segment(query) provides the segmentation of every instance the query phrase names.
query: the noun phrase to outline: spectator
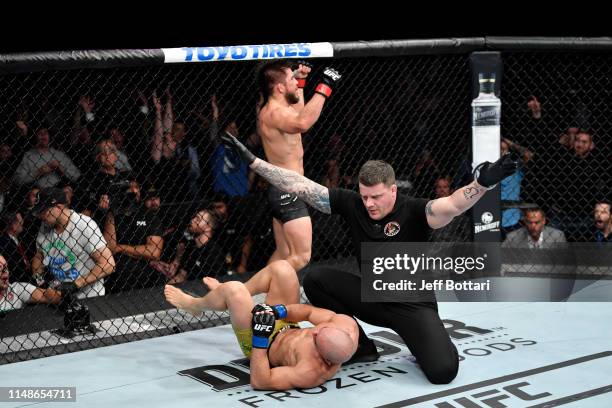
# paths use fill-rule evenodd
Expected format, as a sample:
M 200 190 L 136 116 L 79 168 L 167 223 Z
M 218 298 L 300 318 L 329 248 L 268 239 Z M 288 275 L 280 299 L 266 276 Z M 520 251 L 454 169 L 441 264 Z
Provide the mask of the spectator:
M 12 195 L 10 191 L 12 176 L 16 167 L 15 157 L 13 155 L 11 147 L 7 143 L 2 143 L 0 146 L 0 212 L 4 211 L 4 209 L 10 205 Z
M 569 92 L 573 101 L 574 105 L 572 120 L 572 122 L 576 124 L 581 128 L 590 128 L 592 123 L 592 113 L 588 105 L 583 100 L 589 100 L 592 96 L 584 87 L 576 89 L 570 89 Z
M 341 136 L 337 134 L 333 134 L 330 138 L 327 145 L 327 151 L 331 159 L 339 160 L 345 157 L 346 146 L 342 140 Z
M 267 197 L 268 184 L 265 179 L 257 176 L 254 181 L 254 191 L 245 198 L 240 200 L 243 208 L 254 208 L 253 212 L 249 214 L 249 222 L 246 230 L 236 231 L 236 236 L 242 244 L 240 253 L 235 252 L 236 248 L 230 249 L 225 253 L 235 253 L 232 257 L 233 265 L 228 269 L 233 270 L 241 275 L 248 271 L 257 271 L 261 269 L 265 266 L 275 250 L 274 237 L 270 221 L 272 213 Z M 218 241 L 227 245 L 228 240 L 224 235 L 223 229 L 219 235 Z M 213 204 L 213 209 L 218 212 L 224 205 L 217 200 Z M 238 213 L 234 213 L 234 217 L 235 221 L 239 221 L 237 215 Z
M 161 104 L 158 98 L 154 94 L 154 101 L 156 112 L 155 128 L 151 152 L 151 156 L 157 167 L 158 180 L 160 191 L 165 194 L 164 201 L 171 201 L 178 197 L 184 202 L 184 198 L 191 199 L 196 197 L 199 189 L 198 182 L 201 172 L 196 148 L 188 142 L 187 137 L 189 130 L 183 121 L 175 120 L 172 108 L 172 96 L 167 88 L 166 93 L 166 108 L 163 120 Z
M 501 147 L 501 155 L 513 153 L 520 155 L 522 162 L 522 166 L 512 175 L 501 181 L 501 200 L 517 202 L 521 200 L 521 184 L 525 174 L 525 166 L 533 159 L 533 153 L 528 149 L 517 144 L 506 138 L 502 137 L 500 145 Z M 510 208 L 502 211 L 502 230 L 506 233 L 520 228 L 521 211 L 517 208 Z
M 27 303 L 45 303 L 56 304 L 60 303 L 61 295 L 59 291 L 52 289 L 43 289 L 26 282 L 11 282 L 10 275 L 10 267 L 5 258 L 0 254 L 0 313 L 22 308 Z
M 65 149 L 70 153 L 76 166 L 81 170 L 83 174 L 91 174 L 96 164 L 91 160 L 95 151 L 95 147 L 90 130 L 86 127 L 81 127 L 73 129 L 72 139 L 70 142 L 70 146 Z
M 14 172 L 17 165 L 16 158 L 13 154 L 12 149 L 10 145 L 6 143 L 2 143 L 0 146 L 0 171 L 3 176 L 11 176 Z
M 85 128 L 91 125 L 95 120 L 95 115 L 93 109 L 95 105 L 92 99 L 87 95 L 80 95 L 78 103 L 78 107 L 75 112 L 73 119 L 73 128 L 76 129 Z
M 164 240 L 164 246 L 160 260 L 167 260 L 170 251 L 172 252 L 171 256 L 175 256 L 173 252 L 178 242 L 177 232 L 182 232 L 182 226 L 185 221 L 184 214 L 189 212 L 193 207 L 193 205 L 189 206 L 187 212 L 183 206 L 175 206 L 171 207 L 171 211 L 168 207 L 161 211 L 161 196 L 153 183 L 146 183 L 142 200 L 147 211 L 154 214 L 158 219 L 163 232 L 162 237 Z
M 245 215 L 239 210 L 242 208 L 257 208 L 255 207 L 247 207 L 245 199 L 238 197 L 229 198 L 222 193 L 218 193 L 213 198 L 210 209 L 216 217 L 218 221 L 217 231 L 215 240 L 223 253 L 225 261 L 225 270 L 218 274 L 222 275 L 226 273 L 232 274 L 235 270 L 241 273 L 246 272 L 247 260 L 242 258 L 243 255 L 242 250 L 244 244 L 245 232 L 245 223 L 238 218 Z
M 23 214 L 23 229 L 21 242 L 24 244 L 27 257 L 30 261 L 36 252 L 36 238 L 41 225 L 41 220 L 31 212 L 35 204 L 40 188 L 34 185 L 27 193 L 24 202 L 19 210 L 20 213 Z
M 32 212 L 40 218 L 43 222 L 36 241 L 37 245 L 37 251 L 31 263 L 33 273 L 37 281 L 43 275 L 45 267 L 49 269 L 54 278 L 49 287 L 57 289 L 67 284 L 72 286 L 77 298 L 100 296 L 105 295 L 104 284 L 104 279 L 114 271 L 115 261 L 99 228 L 90 217 L 76 212 L 66 207 L 66 198 L 64 192 L 58 188 L 44 188 L 38 194 L 36 202 Z
M 64 193 L 66 197 L 66 206 L 72 209 L 72 205 L 74 196 L 74 190 L 72 186 L 68 183 L 63 182 L 65 183 L 60 183 L 59 188 L 61 188 Z
M 575 242 L 588 240 L 592 223 L 588 215 L 592 210 L 593 203 L 600 197 L 609 197 L 609 182 L 603 175 L 612 174 L 611 160 L 595 148 L 592 134 L 585 130 L 580 130 L 576 136 L 573 151 L 564 155 L 561 161 L 552 166 L 555 174 L 550 175 L 549 182 L 557 188 L 552 189 L 550 196 L 551 206 L 551 224 L 565 232 L 569 240 Z
M 144 196 L 143 201 L 144 199 L 144 204 L 148 211 L 159 212 L 161 205 L 161 199 L 159 194 L 157 190 L 153 184 L 150 184 L 146 190 L 145 188 Z
M 242 275 L 248 271 L 257 271 L 265 266 L 274 251 L 274 237 L 270 223 L 272 216 L 272 210 L 267 200 L 268 184 L 262 177 L 255 177 L 254 186 L 254 191 L 246 197 L 237 197 L 229 198 L 223 194 L 216 194 L 212 201 L 211 208 L 217 216 L 220 222 L 215 240 L 222 249 L 225 257 L 225 269 L 229 275 L 236 273 Z M 240 218 L 246 215 L 238 210 L 242 208 L 249 208 L 253 209 L 249 214 L 249 221 L 246 225 Z
M 535 95 L 531 95 L 528 101 L 527 106 L 530 112 L 533 119 L 537 120 L 541 119 L 541 104 Z
M 129 128 L 132 132 L 131 136 L 126 132 L 124 139 L 124 146 L 122 148 L 128 157 L 133 168 L 143 168 L 151 166 L 151 162 L 152 158 L 150 154 L 144 154 L 151 151 L 151 135 L 153 134 L 156 123 L 156 112 L 152 112 L 149 108 L 149 102 L 143 91 L 138 89 L 135 91 L 137 98 L 138 111 L 133 115 L 137 117 L 138 126 L 130 126 Z M 159 102 L 154 92 L 152 98 L 155 103 Z M 169 130 L 171 126 L 171 121 L 168 126 Z
M 564 232 L 546 225 L 546 216 L 543 210 L 539 208 L 533 208 L 525 210 L 523 221 L 523 228 L 511 232 L 507 235 L 506 240 L 502 243 L 502 247 L 542 249 L 555 247 L 557 244 L 566 242 L 566 238 Z
M 326 161 L 326 175 L 322 178 L 321 184 L 329 188 L 346 188 L 350 189 L 353 187 L 353 183 L 351 177 L 346 175 L 342 176 L 341 173 L 339 162 L 337 159 L 330 159 Z
M 470 241 L 471 233 L 471 222 L 469 214 L 466 213 L 456 217 L 447 225 L 441 228 L 432 230 L 430 234 L 430 242 L 465 242 Z M 451 188 L 451 180 L 450 176 L 436 178 L 434 190 L 435 192 L 435 198 L 448 197 L 455 191 Z
M 115 166 L 120 172 L 132 172 L 133 170 L 126 153 L 124 150 L 125 146 L 125 138 L 123 134 L 117 126 L 111 125 L 107 133 L 108 138 L 112 141 L 116 149 L 117 159 Z
M 0 237 L 0 254 L 2 254 L 7 262 L 13 276 L 12 280 L 19 282 L 32 282 L 32 275 L 30 267 L 30 261 L 26 254 L 26 248 L 20 240 L 20 236 L 23 231 L 23 216 L 18 212 L 5 212 L 0 219 L 2 223 L 2 234 Z
M 576 135 L 574 140 L 573 149 L 576 156 L 583 159 L 587 157 L 595 147 L 592 136 L 589 132 L 584 130 L 580 130 Z
M 446 197 L 452 195 L 451 180 L 450 175 L 445 177 L 440 177 L 436 180 L 435 185 L 435 198 Z
M 247 174 L 248 170 L 246 165 L 232 150 L 227 150 L 219 138 L 219 120 L 220 114 L 216 99 L 216 96 L 212 95 L 211 102 L 213 114 L 213 119 L 209 128 L 209 138 L 214 148 L 211 160 L 211 169 L 213 177 L 213 192 L 226 194 L 231 197 L 244 196 L 248 193 L 249 187 L 249 183 Z M 236 137 L 239 137 L 239 131 L 236 122 L 232 121 L 222 130 L 230 133 Z
M 70 141 L 70 145 L 63 147 L 65 151 L 69 152 L 74 162 L 84 175 L 93 172 L 93 163 L 91 159 L 95 149 L 95 144 L 97 137 L 97 132 L 100 128 L 100 120 L 97 119 L 93 109 L 95 105 L 91 97 L 87 95 L 82 95 L 79 98 L 73 118 L 72 131 L 72 137 Z
M 126 191 L 124 191 L 125 197 L 118 205 L 111 208 L 107 215 L 104 231 L 104 235 L 111 250 L 115 255 L 117 266 L 117 272 L 107 283 L 106 287 L 111 293 L 160 285 L 166 282 L 162 275 L 149 266 L 149 262 L 159 260 L 162 252 L 164 243 L 162 226 L 156 213 L 148 210 L 141 201 L 140 188 L 138 182 L 132 179 Z
M 53 98 L 57 96 L 51 93 L 51 94 L 49 95 L 42 95 L 37 104 L 38 109 L 34 113 L 34 117 L 42 117 L 42 122 L 48 125 L 48 129 L 54 134 L 62 133 L 64 121 L 60 111 L 56 109 L 57 101 Z
M 594 241 L 599 242 L 611 242 L 612 234 L 611 235 L 612 229 L 611 204 L 608 200 L 603 200 L 596 203 L 594 209 L 594 225 L 595 229 L 594 236 Z
M 96 146 L 97 151 L 96 160 L 99 166 L 98 170 L 94 173 L 87 176 L 81 183 L 78 195 L 79 202 L 77 207 L 79 212 L 92 217 L 98 225 L 104 225 L 106 220 L 106 214 L 112 206 L 120 206 L 125 194 L 125 191 L 129 185 L 130 174 L 126 172 L 122 172 L 117 169 L 116 164 L 118 159 L 114 143 L 110 139 L 106 139 L 99 142 Z
M 20 161 L 27 150 L 31 149 L 34 144 L 31 135 L 31 130 L 28 124 L 28 120 L 29 112 L 24 112 L 19 114 L 15 122 L 14 135 L 11 141 L 12 153 L 15 160 Z
M 61 177 L 66 177 L 72 181 L 76 181 L 80 177 L 81 173 L 66 154 L 60 151 L 50 147 L 50 136 L 47 128 L 41 128 L 36 132 L 37 142 L 36 147 L 26 152 L 15 173 L 15 180 L 19 185 L 23 185 L 34 182 L 38 187 L 52 187 L 56 185 L 60 182 Z
M 560 135 L 559 140 L 559 144 L 563 146 L 569 150 L 573 150 L 575 142 L 576 141 L 576 137 L 580 129 L 577 127 L 569 127 L 565 132 Z
M 11 203 L 11 198 L 13 195 L 10 191 L 10 180 L 6 177 L 0 175 L 0 213 L 5 211 L 8 208 L 12 208 Z
M 422 154 L 417 163 L 413 175 L 414 178 L 415 196 L 431 197 L 435 183 L 442 173 L 439 166 L 432 156 L 431 149 L 425 149 Z
M 217 225 L 216 216 L 209 210 L 198 210 L 192 218 L 177 247 L 175 258 L 169 263 L 158 261 L 154 261 L 150 263 L 153 268 L 167 277 L 169 284 L 181 283 L 187 280 L 195 280 L 207 276 L 217 277 L 221 274 L 224 264 L 224 254 L 213 239 L 213 232 Z

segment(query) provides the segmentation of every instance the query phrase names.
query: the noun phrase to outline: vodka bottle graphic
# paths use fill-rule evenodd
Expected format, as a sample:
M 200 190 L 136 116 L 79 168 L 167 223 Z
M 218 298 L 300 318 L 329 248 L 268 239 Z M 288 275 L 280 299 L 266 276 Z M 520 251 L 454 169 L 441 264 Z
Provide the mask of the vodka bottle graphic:
M 473 158 L 472 169 L 482 162 L 487 161 L 494 162 L 499 158 L 500 152 L 500 134 L 501 100 L 494 94 L 495 84 L 495 73 L 488 74 L 479 74 L 479 82 L 480 88 L 478 96 L 472 102 L 472 130 Z

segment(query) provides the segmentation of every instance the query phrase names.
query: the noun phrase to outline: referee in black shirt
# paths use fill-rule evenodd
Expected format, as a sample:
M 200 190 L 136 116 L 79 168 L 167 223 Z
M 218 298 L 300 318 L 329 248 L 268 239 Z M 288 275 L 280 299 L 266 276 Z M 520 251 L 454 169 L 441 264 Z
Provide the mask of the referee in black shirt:
M 476 179 L 466 186 L 458 189 L 450 196 L 431 200 L 409 197 L 397 193 L 394 171 L 390 165 L 382 161 L 368 161 L 362 167 L 359 174 L 359 193 L 343 189 L 330 189 L 318 184 L 295 172 L 277 167 L 257 158 L 232 135 L 226 134 L 222 138 L 227 147 L 234 149 L 251 167 L 254 171 L 280 190 L 295 194 L 315 209 L 328 214 L 340 214 L 348 223 L 356 254 L 360 254 L 362 242 L 426 242 L 430 230 L 444 227 L 455 217 L 465 212 L 499 182 L 516 171 L 518 167 L 518 161 L 514 156 L 506 155 L 494 163 L 486 162 L 478 166 Z M 329 267 L 320 267 L 310 271 L 304 279 L 303 285 L 307 296 L 313 305 L 356 317 L 370 324 L 390 328 L 400 335 L 414 356 L 429 381 L 435 384 L 447 384 L 457 376 L 459 359 L 456 348 L 450 339 L 438 314 L 436 302 L 361 303 L 361 278 Z M 376 347 L 360 327 L 359 347 L 352 361 L 372 361 L 378 358 Z

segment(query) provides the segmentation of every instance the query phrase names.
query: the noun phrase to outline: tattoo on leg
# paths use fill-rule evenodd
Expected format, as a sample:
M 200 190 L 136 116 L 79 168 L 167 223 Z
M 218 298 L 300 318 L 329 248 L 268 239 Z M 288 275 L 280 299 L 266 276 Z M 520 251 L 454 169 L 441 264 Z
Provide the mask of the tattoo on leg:
M 433 201 L 429 201 L 426 205 L 425 211 L 426 209 L 426 214 L 430 216 L 435 216 L 433 211 L 432 209 L 432 205 Z
M 464 196 L 466 200 L 469 200 L 480 193 L 480 189 L 473 187 L 467 187 L 464 191 Z

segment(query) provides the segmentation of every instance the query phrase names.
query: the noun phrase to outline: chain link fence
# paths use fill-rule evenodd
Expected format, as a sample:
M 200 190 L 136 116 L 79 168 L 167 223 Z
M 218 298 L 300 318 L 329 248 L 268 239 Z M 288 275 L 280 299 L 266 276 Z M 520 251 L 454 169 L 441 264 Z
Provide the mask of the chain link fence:
M 610 143 L 612 87 L 609 64 L 612 60 L 611 54 L 527 54 L 509 54 L 504 58 L 505 78 L 502 91 L 504 104 L 503 135 L 509 140 L 504 145 L 521 151 L 526 162 L 523 174 L 524 192 L 514 191 L 507 193 L 513 198 L 535 204 L 545 212 L 549 227 L 563 231 L 569 242 L 592 242 L 597 240 L 593 216 L 596 204 L 609 199 L 611 170 Z M 516 218 L 507 212 L 505 227 L 513 228 Z
M 255 62 L 223 63 L 95 70 L 50 71 L 0 76 L 2 126 L 1 157 L 2 254 L 7 266 L 2 273 L 0 364 L 210 326 L 227 322 L 226 313 L 208 313 L 199 319 L 175 310 L 163 298 L 163 284 L 173 283 L 196 295 L 204 294 L 201 278 L 244 279 L 264 266 L 275 248 L 265 183 L 219 144 L 218 133 L 228 127 L 261 157 L 265 157 L 256 130 Z M 525 161 L 524 171 L 502 183 L 504 245 L 523 248 L 542 247 L 562 239 L 575 242 L 607 241 L 610 228 L 609 190 L 610 182 L 610 72 L 612 53 L 504 53 L 502 149 L 518 151 Z M 395 167 L 400 192 L 428 198 L 442 197 L 471 180 L 470 77 L 467 54 L 316 60 L 304 94 L 309 100 L 323 67 L 332 65 L 344 76 L 314 127 L 303 136 L 305 175 L 329 187 L 357 188 L 356 174 L 367 159 L 384 159 Z M 344 220 L 312 211 L 313 241 L 311 263 L 340 261 L 351 258 L 350 240 Z M 75 280 L 94 267 L 89 260 L 79 261 L 80 254 L 100 253 L 105 241 L 115 262 L 114 272 L 77 293 L 77 308 L 60 303 L 61 280 Z M 48 227 L 49 204 L 66 197 L 69 219 L 74 226 L 72 241 Z M 472 222 L 467 214 L 431 236 L 434 241 L 471 241 Z M 53 186 L 63 190 L 63 197 L 41 195 L 40 188 Z M 47 203 L 39 217 L 34 214 Z

